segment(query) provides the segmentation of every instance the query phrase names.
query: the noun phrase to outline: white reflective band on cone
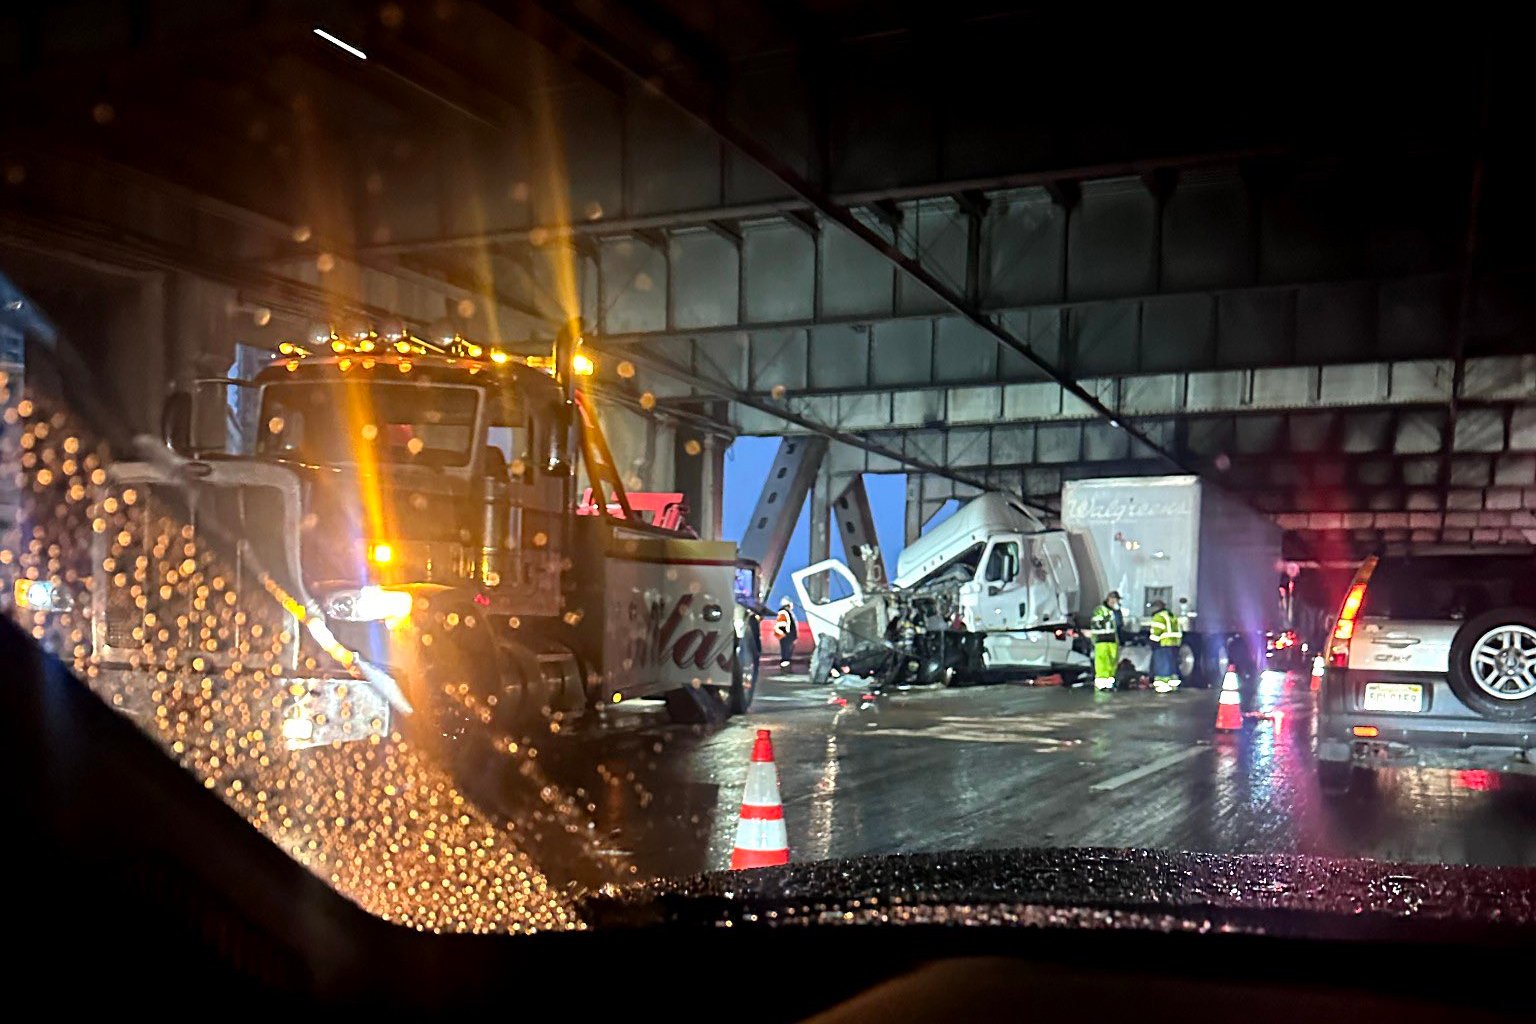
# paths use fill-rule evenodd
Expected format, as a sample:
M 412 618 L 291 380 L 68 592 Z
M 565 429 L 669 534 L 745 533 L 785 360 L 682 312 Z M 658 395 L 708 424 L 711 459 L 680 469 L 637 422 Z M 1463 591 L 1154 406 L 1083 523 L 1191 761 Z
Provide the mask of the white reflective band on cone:
M 735 845 L 735 849 L 778 852 L 787 849 L 787 833 L 784 820 L 780 818 L 768 820 L 742 818 L 739 822 Z
M 780 851 L 787 849 L 787 834 L 782 814 L 782 804 L 775 765 L 770 762 L 754 762 L 749 765 L 735 845 L 740 850 Z M 775 817 L 756 817 L 748 815 L 769 813 L 771 808 L 779 809 Z
M 1224 676 L 1219 703 L 1224 704 L 1240 704 L 1239 685 L 1235 672 L 1229 670 Z

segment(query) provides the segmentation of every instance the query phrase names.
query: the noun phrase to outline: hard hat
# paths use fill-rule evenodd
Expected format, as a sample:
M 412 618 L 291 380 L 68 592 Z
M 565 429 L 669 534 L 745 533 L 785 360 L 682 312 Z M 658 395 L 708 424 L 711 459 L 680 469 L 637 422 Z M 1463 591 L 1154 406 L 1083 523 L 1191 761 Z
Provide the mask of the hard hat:
M 781 600 L 780 607 L 785 608 L 793 607 L 793 602 L 788 596 L 784 596 Z
M 1106 596 L 1105 600 L 1113 599 L 1120 600 L 1121 596 L 1118 591 L 1112 590 Z
M 1154 610 L 1166 610 L 1167 606 L 1163 600 L 1159 599 L 1155 599 L 1150 603 L 1150 607 Z

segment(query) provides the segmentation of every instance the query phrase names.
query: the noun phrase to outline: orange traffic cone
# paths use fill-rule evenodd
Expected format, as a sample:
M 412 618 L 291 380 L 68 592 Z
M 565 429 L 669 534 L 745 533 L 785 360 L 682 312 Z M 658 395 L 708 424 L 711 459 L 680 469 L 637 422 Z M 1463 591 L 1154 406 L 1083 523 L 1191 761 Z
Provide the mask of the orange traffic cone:
M 1236 731 L 1242 729 L 1242 716 L 1238 681 L 1234 665 L 1229 665 L 1223 680 L 1215 726 L 1216 731 Z
M 1316 655 L 1313 661 L 1310 685 L 1310 689 L 1314 691 L 1319 690 L 1321 681 L 1324 674 L 1325 665 L 1322 655 Z
M 782 804 L 769 729 L 758 729 L 749 765 L 736 838 L 730 865 L 732 869 L 760 867 L 788 863 L 789 853 Z

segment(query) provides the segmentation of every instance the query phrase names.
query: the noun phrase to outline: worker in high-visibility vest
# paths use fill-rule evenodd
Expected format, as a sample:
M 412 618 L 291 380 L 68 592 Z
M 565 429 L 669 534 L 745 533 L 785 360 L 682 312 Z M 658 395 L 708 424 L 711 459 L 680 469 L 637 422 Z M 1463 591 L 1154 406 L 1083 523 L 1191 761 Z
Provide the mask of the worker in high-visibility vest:
M 1183 640 L 1183 633 L 1179 618 L 1174 615 L 1162 600 L 1154 600 L 1151 605 L 1152 611 L 1149 627 L 1149 638 L 1153 647 L 1152 660 L 1153 688 L 1157 693 L 1169 693 L 1175 691 L 1181 683 L 1178 667 L 1178 653 Z
M 793 603 L 787 596 L 782 598 L 780 607 L 776 617 L 774 631 L 780 645 L 780 670 L 789 668 L 794 654 L 795 642 L 798 630 L 798 624 L 794 612 Z
M 1117 612 L 1120 596 L 1117 591 L 1111 591 L 1092 613 L 1089 632 L 1094 648 L 1095 690 L 1105 691 L 1114 690 L 1119 659 L 1119 627 L 1120 617 Z

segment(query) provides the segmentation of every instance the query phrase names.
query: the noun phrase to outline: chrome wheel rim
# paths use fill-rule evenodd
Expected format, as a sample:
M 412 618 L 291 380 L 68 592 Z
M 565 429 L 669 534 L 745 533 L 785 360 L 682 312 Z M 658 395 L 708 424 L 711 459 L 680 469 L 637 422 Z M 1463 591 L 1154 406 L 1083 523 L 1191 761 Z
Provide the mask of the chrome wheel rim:
M 1195 670 L 1195 655 L 1190 645 L 1183 645 L 1179 648 L 1178 661 L 1180 675 L 1185 678 L 1191 677 Z
M 1536 695 L 1536 629 L 1516 624 L 1507 624 L 1490 629 L 1473 646 L 1470 657 L 1472 679 L 1482 691 L 1498 700 L 1517 701 Z

